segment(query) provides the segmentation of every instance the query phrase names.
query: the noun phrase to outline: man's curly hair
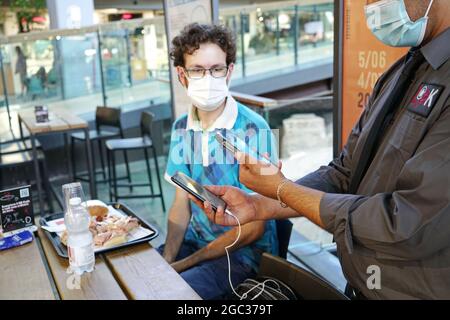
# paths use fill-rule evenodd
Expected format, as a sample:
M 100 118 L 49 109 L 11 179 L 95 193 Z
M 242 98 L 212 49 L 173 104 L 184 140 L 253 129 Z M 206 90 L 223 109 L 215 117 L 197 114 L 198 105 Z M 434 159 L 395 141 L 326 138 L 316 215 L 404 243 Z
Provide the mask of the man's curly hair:
M 210 43 L 218 45 L 226 54 L 226 61 L 227 65 L 236 62 L 236 47 L 234 35 L 224 26 L 220 25 L 210 25 L 195 23 L 193 23 L 186 26 L 181 32 L 181 33 L 172 40 L 172 47 L 170 51 L 170 57 L 174 62 L 174 66 L 185 67 L 184 55 L 187 54 L 191 55 L 197 50 L 198 50 L 201 44 Z

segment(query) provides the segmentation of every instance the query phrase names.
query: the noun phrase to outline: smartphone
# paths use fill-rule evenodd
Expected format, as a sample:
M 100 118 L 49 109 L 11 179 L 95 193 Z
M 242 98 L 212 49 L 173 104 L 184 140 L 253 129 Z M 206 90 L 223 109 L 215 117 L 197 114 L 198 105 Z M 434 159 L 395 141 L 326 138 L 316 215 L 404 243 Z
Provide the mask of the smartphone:
M 171 178 L 174 183 L 195 197 L 202 202 L 207 201 L 210 203 L 215 213 L 220 205 L 226 212 L 227 203 L 219 197 L 209 191 L 202 186 L 194 180 L 184 174 L 180 172 L 176 172 Z
M 247 146 L 245 142 L 237 136 L 231 133 L 227 132 L 227 138 L 221 132 L 217 132 L 215 136 L 216 140 L 226 149 L 234 154 L 238 152 L 246 153 L 254 158 L 267 164 L 271 164 L 277 167 L 279 165 L 272 162 L 272 161 L 263 156 L 258 152 Z

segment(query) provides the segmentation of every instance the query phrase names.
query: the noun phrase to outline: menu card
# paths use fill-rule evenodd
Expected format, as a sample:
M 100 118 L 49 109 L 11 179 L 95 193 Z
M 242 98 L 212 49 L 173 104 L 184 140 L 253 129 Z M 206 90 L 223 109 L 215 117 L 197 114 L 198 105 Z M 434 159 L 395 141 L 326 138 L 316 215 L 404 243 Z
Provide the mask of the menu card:
M 30 185 L 26 186 L 0 191 L 0 211 L 1 231 L 4 233 L 10 232 L 30 227 L 34 225 L 34 218 Z
M 49 122 L 49 114 L 47 106 L 35 106 L 35 112 L 36 122 L 39 123 L 44 123 Z

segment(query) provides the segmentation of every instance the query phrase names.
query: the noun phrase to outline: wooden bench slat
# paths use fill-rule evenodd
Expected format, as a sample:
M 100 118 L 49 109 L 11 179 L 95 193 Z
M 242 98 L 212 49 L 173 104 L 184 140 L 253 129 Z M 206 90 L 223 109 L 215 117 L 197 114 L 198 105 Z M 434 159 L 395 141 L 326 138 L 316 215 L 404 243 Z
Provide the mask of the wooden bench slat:
M 0 252 L 0 300 L 54 300 L 55 298 L 49 278 L 42 257 L 35 239 L 31 243 L 18 247 Z
M 164 259 L 149 243 L 142 244 L 110 252 L 105 254 L 105 258 L 115 276 L 130 299 L 153 299 L 157 300 L 161 299 L 180 300 L 199 300 L 200 297 Z

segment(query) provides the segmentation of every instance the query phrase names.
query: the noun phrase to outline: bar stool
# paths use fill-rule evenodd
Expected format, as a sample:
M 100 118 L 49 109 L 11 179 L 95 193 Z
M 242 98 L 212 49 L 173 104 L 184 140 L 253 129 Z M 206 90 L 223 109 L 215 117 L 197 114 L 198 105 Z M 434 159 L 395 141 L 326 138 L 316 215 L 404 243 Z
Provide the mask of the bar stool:
M 25 148 L 27 148 L 24 141 L 16 140 L 18 141 L 12 142 L 8 141 L 0 144 L 0 189 L 6 188 L 3 184 L 3 171 L 6 170 L 16 169 L 25 167 L 33 169 L 33 158 L 31 152 Z M 41 148 L 39 148 L 38 153 L 39 165 L 43 176 L 44 186 L 44 192 L 45 192 L 48 204 L 48 209 L 50 213 L 54 212 L 54 209 L 51 196 L 51 189 L 45 155 Z M 41 215 L 45 213 L 40 212 Z M 31 184 L 29 181 L 27 183 Z
M 95 174 L 102 174 L 104 180 L 96 180 L 96 182 L 107 182 L 105 164 L 103 154 L 103 142 L 108 139 L 117 138 L 124 138 L 123 129 L 121 123 L 121 110 L 117 108 L 105 107 L 98 106 L 96 110 L 96 117 L 95 121 L 96 129 L 90 131 L 89 136 L 92 150 L 94 150 L 94 145 L 96 141 L 99 151 L 101 167 L 99 171 L 95 170 Z M 72 172 L 74 180 L 88 181 L 87 173 L 85 174 L 78 174 L 76 168 L 76 163 L 74 157 L 75 141 L 85 141 L 85 136 L 83 132 L 71 134 L 71 150 Z M 127 175 L 118 179 L 127 179 L 131 184 L 131 178 L 128 159 L 127 152 L 123 150 L 123 155 L 125 160 Z M 114 131 L 108 130 L 112 128 L 115 129 Z M 95 157 L 93 160 L 95 168 Z
M 141 113 L 140 127 L 142 137 L 123 139 L 119 139 L 107 140 L 105 144 L 107 152 L 108 169 L 110 194 L 110 200 L 112 203 L 113 199 L 117 202 L 120 198 L 125 199 L 148 198 L 161 198 L 163 211 L 166 211 L 162 190 L 159 169 L 156 151 L 153 144 L 151 130 L 154 117 L 154 113 L 146 112 Z M 143 150 L 144 154 L 149 183 L 139 183 L 117 184 L 116 161 L 115 152 L 124 150 Z M 129 187 L 131 186 L 140 187 L 150 187 L 151 194 L 141 195 L 120 195 L 118 192 L 118 188 Z M 160 193 L 156 194 L 155 193 L 152 180 L 152 175 L 149 163 L 148 149 L 152 150 L 155 167 L 156 169 L 157 181 Z
M 11 154 L 19 152 L 27 151 L 31 151 L 32 147 L 31 142 L 29 138 L 26 138 L 22 139 L 18 138 L 12 140 L 0 141 L 1 146 L 2 145 L 0 153 L 4 155 L 7 154 Z M 40 150 L 42 150 L 42 146 L 38 140 L 36 140 L 36 148 Z
M 29 136 L 25 136 L 21 133 L 20 137 L 16 137 L 12 131 L 8 131 L 0 137 L 0 154 L 4 155 L 27 151 L 31 151 L 32 149 L 31 141 Z M 35 140 L 37 150 L 43 150 L 39 140 Z

